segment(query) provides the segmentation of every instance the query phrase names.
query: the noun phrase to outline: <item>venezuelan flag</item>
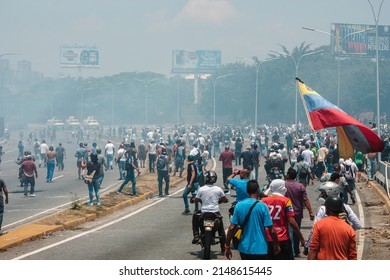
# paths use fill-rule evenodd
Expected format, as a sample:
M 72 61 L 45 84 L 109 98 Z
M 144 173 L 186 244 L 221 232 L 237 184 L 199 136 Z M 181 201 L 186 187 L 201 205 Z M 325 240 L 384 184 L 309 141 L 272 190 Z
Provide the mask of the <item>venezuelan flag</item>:
M 364 153 L 379 152 L 383 151 L 384 147 L 383 141 L 371 129 L 347 114 L 341 109 L 324 98 L 319 94 L 306 85 L 298 78 L 296 78 L 298 86 L 308 119 L 310 126 L 312 130 L 319 130 L 324 128 L 335 127 L 338 135 L 338 145 L 340 157 L 347 158 L 353 158 L 354 150 Z

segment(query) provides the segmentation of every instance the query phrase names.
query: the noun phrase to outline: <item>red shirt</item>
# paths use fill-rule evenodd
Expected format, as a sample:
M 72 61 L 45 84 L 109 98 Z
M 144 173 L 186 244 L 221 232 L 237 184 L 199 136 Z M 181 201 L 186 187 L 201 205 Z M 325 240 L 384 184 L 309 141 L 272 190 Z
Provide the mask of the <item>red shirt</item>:
M 219 159 L 219 161 L 222 161 L 222 167 L 225 168 L 233 168 L 232 161 L 235 160 L 235 156 L 233 152 L 229 150 L 228 151 L 224 151 L 220 154 Z
M 30 160 L 24 160 L 21 166 L 23 170 L 24 175 L 27 177 L 34 177 L 34 174 L 37 175 L 37 171 L 36 166 L 34 162 Z
M 291 200 L 288 198 L 283 196 L 279 196 L 275 195 L 276 196 L 271 196 L 263 198 L 262 201 L 268 206 L 269 212 L 273 222 L 273 226 L 278 236 L 278 241 L 283 241 L 290 240 L 288 225 L 289 225 L 288 221 L 288 217 L 294 217 L 295 213 L 292 206 Z M 267 229 L 267 240 L 272 243 L 272 239 Z

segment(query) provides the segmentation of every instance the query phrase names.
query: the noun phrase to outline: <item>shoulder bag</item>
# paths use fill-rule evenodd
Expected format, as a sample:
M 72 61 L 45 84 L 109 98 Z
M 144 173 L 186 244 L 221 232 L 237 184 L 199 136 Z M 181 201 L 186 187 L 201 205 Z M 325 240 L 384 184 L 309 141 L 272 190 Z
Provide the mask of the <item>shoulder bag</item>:
M 238 248 L 243 230 L 244 226 L 245 226 L 249 219 L 249 217 L 254 207 L 259 201 L 257 200 L 250 208 L 242 224 L 243 225 L 237 225 L 233 232 L 233 236 L 232 240 L 234 249 L 238 249 Z

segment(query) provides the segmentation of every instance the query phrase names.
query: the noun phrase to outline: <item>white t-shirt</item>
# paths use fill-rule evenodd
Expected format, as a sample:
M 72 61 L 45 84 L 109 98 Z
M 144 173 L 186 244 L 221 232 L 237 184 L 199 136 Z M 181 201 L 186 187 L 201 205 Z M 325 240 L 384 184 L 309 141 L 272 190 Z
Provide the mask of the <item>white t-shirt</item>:
M 219 199 L 225 196 L 224 192 L 223 191 L 220 187 L 211 185 L 205 185 L 198 189 L 198 193 L 197 193 L 196 197 L 202 200 L 202 204 L 201 211 L 202 213 L 207 212 L 213 212 L 211 213 L 219 212 Z
M 304 157 L 304 161 L 310 166 L 308 167 L 312 167 L 312 159 L 314 159 L 314 155 L 312 151 L 308 149 L 307 149 L 302 152 L 302 156 Z
M 126 157 L 125 154 L 126 150 L 124 148 L 120 148 L 120 150 L 119 148 L 117 152 L 117 156 L 119 160 L 120 161 L 126 161 Z
M 113 154 L 114 152 L 114 148 L 115 148 L 114 144 L 110 143 L 107 143 L 105 147 L 106 154 Z
M 42 154 L 46 154 L 48 150 L 49 149 L 47 144 L 46 143 L 42 143 L 40 146 L 40 153 Z

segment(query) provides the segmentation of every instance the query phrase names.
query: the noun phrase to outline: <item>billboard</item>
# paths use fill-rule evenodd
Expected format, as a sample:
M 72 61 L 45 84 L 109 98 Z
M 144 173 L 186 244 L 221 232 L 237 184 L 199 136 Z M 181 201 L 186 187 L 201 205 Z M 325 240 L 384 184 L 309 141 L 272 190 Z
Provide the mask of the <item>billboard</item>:
M 173 50 L 172 69 L 172 73 L 184 73 L 205 74 L 214 72 L 220 67 L 221 63 L 221 51 L 215 50 L 197 50 L 193 51 L 177 50 Z
M 82 45 L 72 44 L 74 45 L 60 45 L 60 65 L 63 66 L 99 66 L 99 51 L 96 46 Z
M 356 55 L 368 57 L 376 57 L 376 25 L 353 24 L 337 23 L 331 23 L 332 45 L 333 54 L 337 56 L 348 55 Z M 379 56 L 389 58 L 390 56 L 390 26 L 378 25 L 378 52 Z M 372 30 L 362 32 L 363 30 L 367 30 L 370 29 Z M 361 32 L 353 35 L 356 32 Z

